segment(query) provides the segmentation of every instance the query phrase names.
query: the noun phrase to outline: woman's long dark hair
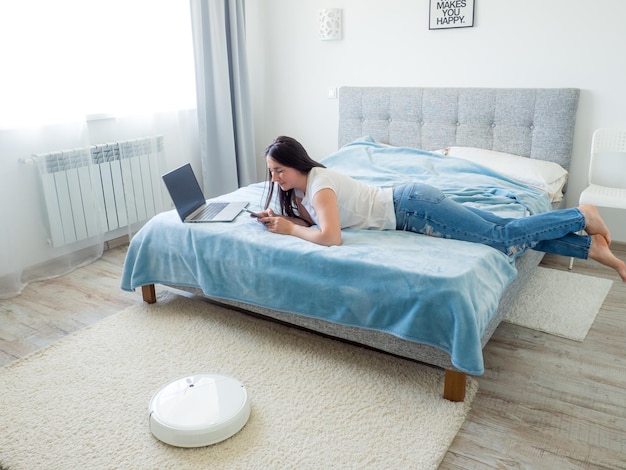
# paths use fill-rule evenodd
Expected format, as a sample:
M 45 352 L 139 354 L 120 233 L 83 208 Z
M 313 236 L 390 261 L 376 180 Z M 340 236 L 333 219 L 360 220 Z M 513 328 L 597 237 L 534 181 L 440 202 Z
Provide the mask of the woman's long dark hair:
M 320 167 L 325 168 L 325 166 L 309 157 L 303 146 L 296 140 L 290 137 L 284 136 L 278 136 L 266 149 L 265 154 L 283 166 L 295 169 L 303 173 L 308 174 L 313 167 Z M 294 211 L 298 209 L 293 189 L 284 191 L 277 185 L 271 184 L 272 175 L 268 168 L 268 173 L 269 189 L 265 204 L 265 209 L 269 208 L 274 192 L 274 187 L 278 187 L 278 197 L 280 205 L 281 213 L 289 217 L 301 217 Z

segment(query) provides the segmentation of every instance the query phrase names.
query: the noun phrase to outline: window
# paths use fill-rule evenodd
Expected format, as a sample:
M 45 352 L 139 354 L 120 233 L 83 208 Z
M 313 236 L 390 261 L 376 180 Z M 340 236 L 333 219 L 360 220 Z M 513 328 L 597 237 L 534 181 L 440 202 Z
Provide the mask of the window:
M 0 2 L 0 59 L 3 65 L 0 82 L 0 128 L 10 128 L 82 119 L 87 114 L 106 113 L 116 115 L 140 114 L 195 107 L 195 83 L 189 2 L 180 0 L 21 0 Z

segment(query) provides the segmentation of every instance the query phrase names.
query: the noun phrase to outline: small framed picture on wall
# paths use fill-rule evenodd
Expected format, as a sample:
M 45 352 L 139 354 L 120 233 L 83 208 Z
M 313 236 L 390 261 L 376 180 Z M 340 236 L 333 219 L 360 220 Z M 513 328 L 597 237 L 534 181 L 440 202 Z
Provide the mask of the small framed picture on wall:
M 457 28 L 472 27 L 474 22 L 474 8 L 475 0 L 430 0 L 429 23 L 429 29 L 442 29 Z

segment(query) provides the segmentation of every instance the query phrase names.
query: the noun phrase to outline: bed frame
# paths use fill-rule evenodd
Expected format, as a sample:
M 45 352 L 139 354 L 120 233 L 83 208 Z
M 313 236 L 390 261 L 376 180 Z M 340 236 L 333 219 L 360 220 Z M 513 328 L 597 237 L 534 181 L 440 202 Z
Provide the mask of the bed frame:
M 460 146 L 484 148 L 558 163 L 566 169 L 570 167 L 579 89 L 425 88 L 349 87 L 342 87 L 339 96 L 339 147 L 364 136 L 372 136 L 378 141 L 392 145 L 413 147 L 428 150 L 440 149 L 449 146 Z M 210 299 L 217 302 L 340 339 L 366 346 L 445 369 L 444 398 L 453 401 L 464 401 L 466 386 L 466 374 L 455 369 L 448 354 L 438 348 L 405 340 L 382 332 L 366 330 L 254 306 L 239 302 Z M 497 313 L 487 327 L 481 339 L 483 348 L 515 300 L 520 289 L 527 281 L 543 257 L 543 253 L 530 250 L 516 261 L 519 275 L 509 286 L 501 299 Z M 143 299 L 150 304 L 156 302 L 155 285 L 142 286 Z M 203 295 L 198 289 L 182 288 L 187 291 Z

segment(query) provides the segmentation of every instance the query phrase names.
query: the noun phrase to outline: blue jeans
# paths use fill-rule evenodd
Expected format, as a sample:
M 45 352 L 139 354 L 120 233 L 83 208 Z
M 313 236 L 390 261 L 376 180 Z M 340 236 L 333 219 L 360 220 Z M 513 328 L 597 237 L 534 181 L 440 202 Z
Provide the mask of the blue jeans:
M 553 211 L 521 218 L 502 218 L 490 212 L 463 205 L 445 196 L 443 192 L 432 186 L 420 183 L 414 183 L 395 187 L 393 195 L 397 230 L 404 230 L 437 237 L 447 238 L 485 244 L 513 257 L 520 255 L 529 248 L 539 251 L 571 257 L 588 259 L 591 242 L 591 236 L 576 234 L 586 226 L 585 217 L 579 209 L 575 208 Z

